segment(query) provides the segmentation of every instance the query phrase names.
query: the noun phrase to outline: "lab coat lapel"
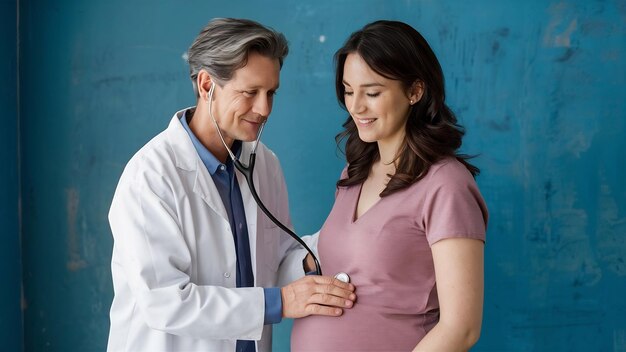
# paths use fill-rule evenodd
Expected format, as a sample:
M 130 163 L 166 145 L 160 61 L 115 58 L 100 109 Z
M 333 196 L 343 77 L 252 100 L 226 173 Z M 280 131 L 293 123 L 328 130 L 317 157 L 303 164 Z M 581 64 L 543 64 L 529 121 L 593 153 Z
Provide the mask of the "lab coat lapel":
M 252 268 L 256 285 L 258 277 L 257 272 L 257 232 L 258 211 L 260 211 L 253 197 L 244 175 L 237 170 L 236 175 L 240 189 L 245 210 L 246 221 L 248 230 Z M 251 144 L 249 143 L 243 143 L 240 159 L 244 165 L 247 165 L 249 159 Z M 255 170 L 253 174 L 253 181 L 256 189 L 259 193 L 259 187 L 258 170 L 262 168 L 257 158 Z
M 198 194 L 211 209 L 222 217 L 227 222 L 229 222 L 227 213 L 225 207 L 215 184 L 208 171 L 198 156 L 198 164 L 196 170 L 196 177 L 193 189 L 194 193 Z
M 167 130 L 168 140 L 174 153 L 177 167 L 191 172 L 195 173 L 194 179 L 193 192 L 199 195 L 210 208 L 228 222 L 228 216 L 218 191 L 208 171 L 202 162 L 189 136 L 180 121 L 183 113 L 183 112 L 189 108 L 178 111 L 173 117 Z

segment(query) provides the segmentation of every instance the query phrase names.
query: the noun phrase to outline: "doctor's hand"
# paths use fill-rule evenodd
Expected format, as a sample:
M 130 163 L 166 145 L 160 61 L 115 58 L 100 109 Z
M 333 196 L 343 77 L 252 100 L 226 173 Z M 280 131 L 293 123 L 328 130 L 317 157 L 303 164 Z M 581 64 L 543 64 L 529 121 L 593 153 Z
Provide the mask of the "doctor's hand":
M 281 288 L 281 294 L 283 311 L 282 313 L 283 317 L 292 318 L 299 318 L 311 315 L 340 316 L 343 312 L 343 309 L 352 307 L 356 299 L 355 286 L 350 283 L 345 283 L 332 277 L 315 275 L 309 275 L 293 282 L 288 285 Z

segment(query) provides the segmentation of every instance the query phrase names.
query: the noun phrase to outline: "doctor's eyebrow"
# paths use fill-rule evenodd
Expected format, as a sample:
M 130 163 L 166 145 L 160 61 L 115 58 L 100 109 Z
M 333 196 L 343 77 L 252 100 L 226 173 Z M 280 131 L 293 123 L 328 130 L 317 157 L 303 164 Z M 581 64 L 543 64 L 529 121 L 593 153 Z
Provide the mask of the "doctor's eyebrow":
M 263 86 L 259 85 L 253 85 L 255 86 L 250 86 L 245 89 L 246 90 L 258 90 L 264 88 Z M 267 90 L 272 91 L 277 91 L 279 89 L 280 85 L 281 84 L 277 84 L 276 86 L 269 89 Z
M 371 87 L 384 87 L 384 84 L 373 82 L 371 83 L 362 84 L 358 87 L 366 88 Z M 351 86 L 347 81 L 343 80 L 342 79 L 342 83 L 347 86 L 351 87 Z

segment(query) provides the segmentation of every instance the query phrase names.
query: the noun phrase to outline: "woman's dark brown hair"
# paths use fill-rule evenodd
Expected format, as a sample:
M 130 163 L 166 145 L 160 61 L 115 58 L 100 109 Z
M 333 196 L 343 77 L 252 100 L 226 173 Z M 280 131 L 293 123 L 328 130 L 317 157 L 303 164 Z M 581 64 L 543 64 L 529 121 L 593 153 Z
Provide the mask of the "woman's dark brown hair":
M 405 139 L 397 155 L 396 173 L 391 178 L 380 196 L 384 197 L 409 186 L 425 176 L 431 165 L 446 157 L 456 157 L 475 177 L 480 170 L 466 161 L 471 156 L 456 153 L 462 143 L 464 129 L 458 124 L 455 116 L 445 103 L 444 77 L 441 67 L 434 53 L 424 38 L 413 28 L 405 23 L 394 21 L 376 21 L 353 33 L 342 47 L 335 53 L 336 71 L 336 94 L 341 105 L 346 111 L 343 80 L 344 65 L 348 54 L 356 53 L 376 72 L 386 78 L 400 81 L 406 90 L 417 82 L 423 83 L 423 93 L 421 99 L 411 107 L 406 125 Z M 335 137 L 338 145 L 346 138 L 345 152 L 348 164 L 348 177 L 338 181 L 337 186 L 342 187 L 360 184 L 366 180 L 372 165 L 379 157 L 378 144 L 364 142 L 359 138 L 357 128 L 349 115 L 343 126 L 345 130 Z

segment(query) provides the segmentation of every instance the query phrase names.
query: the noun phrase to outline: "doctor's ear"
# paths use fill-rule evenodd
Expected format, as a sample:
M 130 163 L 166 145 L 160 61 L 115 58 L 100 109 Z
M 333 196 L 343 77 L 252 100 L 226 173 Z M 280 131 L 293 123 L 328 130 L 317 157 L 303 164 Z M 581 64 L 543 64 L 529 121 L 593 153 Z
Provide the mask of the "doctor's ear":
M 198 94 L 200 99 L 208 100 L 208 97 L 211 87 L 215 82 L 208 72 L 204 70 L 200 70 L 197 76 L 196 81 L 196 85 L 198 88 Z

